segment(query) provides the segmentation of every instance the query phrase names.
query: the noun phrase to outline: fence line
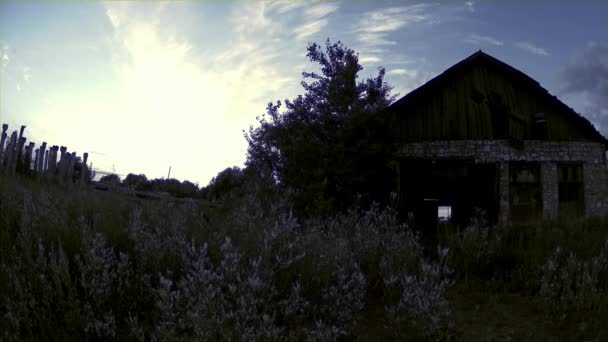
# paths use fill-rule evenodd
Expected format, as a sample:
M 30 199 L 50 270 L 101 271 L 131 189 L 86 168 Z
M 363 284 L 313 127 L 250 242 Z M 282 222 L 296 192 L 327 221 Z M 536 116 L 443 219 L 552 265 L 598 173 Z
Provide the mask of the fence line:
M 26 126 L 22 125 L 18 135 L 16 129 L 9 137 L 7 132 L 8 128 L 8 124 L 2 124 L 2 134 L 0 138 L 0 171 L 2 174 L 9 175 L 21 174 L 39 179 L 49 179 L 64 182 L 70 181 L 82 184 L 87 183 L 91 168 L 87 165 L 88 157 L 88 153 L 84 152 L 81 159 L 75 152 L 68 152 L 67 147 L 54 145 L 47 148 L 47 142 L 43 142 L 40 147 L 34 150 L 35 144 L 33 141 L 26 145 L 26 139 L 23 135 Z

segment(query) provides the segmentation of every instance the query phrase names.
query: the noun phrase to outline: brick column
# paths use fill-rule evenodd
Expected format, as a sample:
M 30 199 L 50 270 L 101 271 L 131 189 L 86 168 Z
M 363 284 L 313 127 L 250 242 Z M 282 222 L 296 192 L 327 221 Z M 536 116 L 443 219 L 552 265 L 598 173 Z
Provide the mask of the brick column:
M 502 225 L 508 224 L 510 220 L 510 213 L 509 190 L 509 162 L 498 162 L 499 186 L 499 204 L 498 223 Z
M 547 221 L 556 219 L 558 214 L 558 181 L 557 166 L 555 162 L 546 162 L 541 164 L 541 179 L 543 214 L 543 220 L 547 220 Z

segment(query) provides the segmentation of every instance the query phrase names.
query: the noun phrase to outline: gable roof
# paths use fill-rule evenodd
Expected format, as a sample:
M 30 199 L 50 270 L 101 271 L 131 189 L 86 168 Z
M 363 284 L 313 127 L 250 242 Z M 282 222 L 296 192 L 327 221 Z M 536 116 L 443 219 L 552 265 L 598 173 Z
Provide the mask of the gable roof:
M 583 128 L 591 140 L 603 143 L 608 150 L 608 139 L 601 134 L 586 118 L 564 103 L 555 96 L 551 94 L 536 81 L 522 72 L 503 62 L 479 50 L 446 70 L 440 74 L 396 101 L 388 107 L 390 109 L 403 108 L 420 100 L 442 86 L 442 84 L 479 65 L 487 65 L 497 69 L 504 75 L 521 83 L 529 85 L 537 92 L 558 108 L 562 109 L 568 115 L 569 119 L 574 121 Z

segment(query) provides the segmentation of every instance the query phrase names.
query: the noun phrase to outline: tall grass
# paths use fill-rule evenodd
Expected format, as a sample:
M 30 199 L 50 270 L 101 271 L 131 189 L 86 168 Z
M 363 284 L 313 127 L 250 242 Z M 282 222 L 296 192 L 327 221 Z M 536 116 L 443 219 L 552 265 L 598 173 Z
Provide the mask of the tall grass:
M 253 196 L 242 197 L 228 212 L 197 201 L 180 204 L 168 202 L 142 202 L 110 193 L 92 193 L 85 189 L 68 191 L 49 185 L 0 178 L 0 304 L 3 315 L 0 325 L 3 340 L 41 339 L 109 339 L 156 340 L 179 339 L 221 340 L 333 340 L 352 337 L 372 305 L 381 302 L 386 334 L 414 339 L 442 339 L 449 335 L 452 326 L 446 292 L 452 284 L 451 271 L 445 262 L 449 252 L 441 248 L 439 261 L 425 258 L 417 233 L 397 223 L 395 212 L 375 208 L 365 211 L 356 210 L 330 218 L 298 222 L 285 202 L 263 208 Z

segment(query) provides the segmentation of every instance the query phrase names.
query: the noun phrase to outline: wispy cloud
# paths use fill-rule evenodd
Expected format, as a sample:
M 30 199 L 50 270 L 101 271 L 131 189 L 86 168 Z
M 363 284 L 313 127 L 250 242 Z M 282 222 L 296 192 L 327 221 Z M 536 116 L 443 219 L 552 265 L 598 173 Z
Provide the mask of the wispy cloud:
M 516 42 L 514 45 L 517 47 L 533 54 L 545 56 L 549 56 L 551 54 L 543 48 L 536 46 L 533 44 L 529 42 Z
M 296 27 L 293 31 L 296 37 L 296 39 L 300 40 L 313 35 L 321 31 L 322 28 L 328 24 L 328 19 L 315 20 L 317 21 L 308 22 L 300 26 Z
M 359 62 L 362 63 L 377 63 L 383 60 L 380 57 L 376 56 L 367 56 L 363 55 L 365 56 L 359 56 Z
M 327 3 L 327 4 L 316 5 L 306 9 L 304 13 L 308 17 L 312 19 L 319 19 L 324 17 L 336 11 L 336 10 L 340 7 L 336 4 Z
M 156 176 L 164 174 L 169 163 L 177 170 L 184 170 L 178 176 L 183 179 L 198 179 L 204 182 L 219 172 L 221 166 L 241 164 L 247 146 L 242 138 L 242 129 L 246 129 L 267 100 L 293 82 L 276 64 L 280 43 L 276 39 L 283 27 L 268 16 L 267 4 L 262 2 L 235 7 L 231 15 L 233 43 L 220 54 L 200 49 L 184 35 L 167 33 L 161 23 L 172 15 L 169 9 L 157 8 L 155 4 L 130 4 L 129 8 L 120 3 L 106 3 L 106 14 L 114 29 L 114 48 L 117 57 L 113 62 L 117 80 L 111 99 L 94 110 L 108 116 L 106 122 L 121 122 L 119 126 L 113 128 L 117 135 L 130 136 L 138 140 L 128 128 L 139 127 L 138 133 L 162 137 L 167 131 L 178 132 L 181 139 L 157 139 L 146 147 L 165 158 L 140 158 L 140 163 L 136 165 L 128 157 L 134 150 L 103 147 L 127 172 L 138 172 L 141 167 Z M 194 149 L 205 161 L 205 168 L 191 155 Z M 149 11 L 145 16 L 137 14 L 143 8 Z
M 302 40 L 319 32 L 328 25 L 329 21 L 326 17 L 337 10 L 340 7 L 336 4 L 327 3 L 329 4 L 325 4 L 315 5 L 304 10 L 303 16 L 304 22 L 293 29 L 292 32 L 297 40 Z
M 417 75 L 417 71 L 415 70 L 406 69 L 402 68 L 397 68 L 399 69 L 393 69 L 388 71 L 388 74 L 391 75 L 406 75 L 411 77 L 415 77 Z
M 504 43 L 501 41 L 489 36 L 484 36 L 475 34 L 471 34 L 465 38 L 464 42 L 473 44 L 478 45 L 482 45 L 486 44 L 489 45 L 502 46 Z
M 8 54 L 8 47 L 7 45 L 3 45 L 1 48 L 0 52 L 1 58 L 1 67 L 0 71 L 4 72 L 8 66 L 10 62 L 10 58 Z
M 22 77 L 23 79 L 26 83 L 30 81 L 31 77 L 31 68 L 27 66 L 24 66 L 22 70 Z
M 466 1 L 465 4 L 466 5 L 469 12 L 474 13 L 475 11 L 475 3 L 472 1 Z
M 268 3 L 268 10 L 276 12 L 278 14 L 283 14 L 303 7 L 307 5 L 307 3 L 303 1 L 274 1 Z
M 358 39 L 363 43 L 369 45 L 389 45 L 396 43 L 385 38 L 388 33 L 398 30 L 411 24 L 421 22 L 429 19 L 429 15 L 424 12 L 428 5 L 424 4 L 417 4 L 406 6 L 394 7 L 368 12 L 364 14 L 358 26 Z
M 584 101 L 584 109 L 586 115 L 604 135 L 608 135 L 608 44 L 605 43 L 601 44 L 590 42 L 583 51 L 579 52 L 573 62 L 563 67 L 559 75 L 563 83 L 560 93 L 564 95 L 576 96 L 581 97 Z

